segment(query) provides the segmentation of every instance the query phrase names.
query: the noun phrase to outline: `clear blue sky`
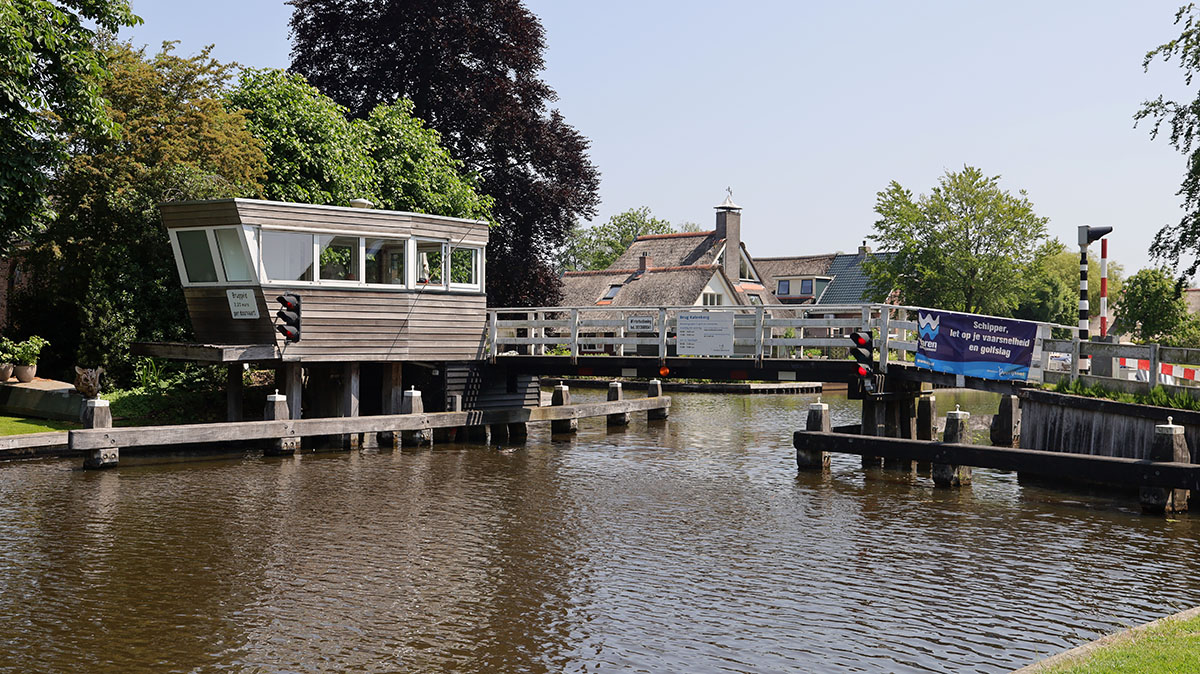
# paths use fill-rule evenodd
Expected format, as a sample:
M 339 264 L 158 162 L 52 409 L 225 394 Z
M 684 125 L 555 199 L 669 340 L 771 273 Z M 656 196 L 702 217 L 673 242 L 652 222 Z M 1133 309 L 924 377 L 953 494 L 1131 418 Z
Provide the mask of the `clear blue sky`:
M 892 180 L 925 194 L 943 172 L 971 164 L 1001 178 L 1006 190 L 1026 190 L 1038 213 L 1050 218 L 1051 233 L 1073 247 L 1077 224 L 1111 225 L 1110 255 L 1132 271 L 1148 264 L 1147 249 L 1156 230 L 1181 216 L 1177 195 L 1185 159 L 1131 119 L 1142 101 L 1160 94 L 1191 100 L 1176 64 L 1156 64 L 1145 74 L 1140 63 L 1147 50 L 1179 34 L 1172 22 L 1177 1 L 1055 1 L 984 3 L 945 0 L 914 2 L 666 2 L 526 0 L 547 31 L 546 79 L 559 93 L 558 109 L 592 142 L 591 157 L 602 173 L 600 220 L 631 207 L 648 206 L 658 217 L 710 226 L 727 185 L 743 210 L 743 238 L 756 256 L 794 255 L 853 250 L 872 229 L 875 195 Z M 257 67 L 289 65 L 288 6 L 276 0 L 132 0 L 144 24 L 121 35 L 141 45 L 176 39 L 188 54 L 212 42 L 217 58 Z

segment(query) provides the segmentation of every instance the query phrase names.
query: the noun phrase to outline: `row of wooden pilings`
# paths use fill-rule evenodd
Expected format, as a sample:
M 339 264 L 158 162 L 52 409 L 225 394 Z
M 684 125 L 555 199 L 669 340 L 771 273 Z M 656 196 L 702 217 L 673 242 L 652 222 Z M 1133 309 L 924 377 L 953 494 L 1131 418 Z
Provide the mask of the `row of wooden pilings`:
M 864 399 L 861 435 L 894 437 L 931 441 L 936 441 L 936 395 L 923 393 L 916 397 L 897 397 L 886 400 Z M 972 484 L 972 466 L 935 463 L 923 464 L 908 459 L 883 459 L 882 468 L 906 473 L 929 474 L 937 488 L 958 488 Z M 1156 425 L 1148 461 L 1191 464 L 1191 457 L 1184 434 L 1183 426 L 1174 424 L 1171 416 L 1165 424 Z M 990 425 L 992 446 L 1018 448 L 1020 437 L 1020 404 L 1017 395 L 1004 395 Z M 1182 512 L 1188 510 L 1189 490 L 1141 486 L 1138 491 L 1143 513 L 1154 514 Z M 968 425 L 971 414 L 957 408 L 946 415 L 941 442 L 949 444 L 969 444 Z M 830 464 L 830 452 L 796 447 L 797 468 L 802 471 L 827 469 Z M 832 424 L 828 405 L 819 401 L 808 406 L 806 425 L 807 431 L 832 432 Z M 875 456 L 862 456 L 863 468 L 879 468 L 882 460 Z
M 357 417 L 334 420 L 313 419 L 302 422 L 337 426 L 336 435 L 319 435 L 323 440 L 320 449 L 392 448 L 444 442 L 523 442 L 528 434 L 528 421 L 513 420 L 550 416 L 551 434 L 574 433 L 578 428 L 578 416 L 605 416 L 608 427 L 623 426 L 630 423 L 631 409 L 645 409 L 649 421 L 667 419 L 669 414 L 669 399 L 663 398 L 660 380 L 650 380 L 646 398 L 662 398 L 662 403 L 652 407 L 637 399 L 625 401 L 621 382 L 613 382 L 609 385 L 607 403 L 572 406 L 569 386 L 560 384 L 554 388 L 550 407 L 572 407 L 563 411 L 570 418 L 552 418 L 562 414 L 531 414 L 527 408 L 496 410 L 491 413 L 461 412 L 461 396 L 452 396 L 447 412 L 460 414 L 425 414 L 421 392 L 415 389 L 404 391 L 400 414 L 393 417 Z M 246 440 L 249 426 L 262 426 L 262 422 L 231 422 L 177 428 L 181 432 L 187 429 L 188 437 L 174 442 L 213 444 Z M 301 436 L 272 437 L 284 429 L 265 436 L 260 428 L 250 437 L 263 438 L 265 455 L 288 455 L 301 451 Z M 84 468 L 103 468 L 117 466 L 120 458 L 120 442 L 114 439 L 112 444 L 86 450 Z M 112 429 L 112 418 L 107 400 L 89 400 L 84 427 L 94 430 Z M 292 421 L 287 396 L 277 392 L 267 396 L 263 422 Z M 492 419 L 508 417 L 505 422 L 479 425 L 462 425 L 462 419 L 490 415 Z M 139 438 L 125 438 L 143 445 L 154 445 L 149 439 L 159 427 L 139 429 Z M 379 430 L 389 426 L 410 428 L 405 430 Z M 369 428 L 372 432 L 356 432 L 355 426 Z M 171 438 L 180 438 L 177 431 Z

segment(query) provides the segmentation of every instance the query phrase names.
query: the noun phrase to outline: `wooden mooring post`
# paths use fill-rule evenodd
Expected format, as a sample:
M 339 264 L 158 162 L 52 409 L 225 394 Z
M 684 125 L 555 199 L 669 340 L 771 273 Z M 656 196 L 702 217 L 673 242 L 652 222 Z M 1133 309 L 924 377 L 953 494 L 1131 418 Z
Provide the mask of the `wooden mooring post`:
M 86 403 L 86 427 L 90 429 L 112 428 L 112 419 L 109 401 L 98 399 L 88 399 Z M 118 465 L 120 450 L 118 446 L 110 446 L 91 449 L 85 453 L 84 468 L 89 469 L 96 469 L 114 467 Z
M 612 427 L 627 426 L 630 422 L 630 413 L 626 412 L 618 412 L 607 416 L 607 426 Z M 613 381 L 609 383 L 607 401 L 619 401 L 623 399 L 622 383 Z
M 287 396 L 279 394 L 276 390 L 276 393 L 268 395 L 264 410 L 264 420 L 276 421 L 290 419 L 290 411 Z M 300 438 L 293 436 L 286 436 L 275 439 L 267 440 L 264 446 L 264 454 L 268 456 L 291 455 L 300 450 Z
M 647 411 L 647 417 L 648 421 L 664 420 L 668 418 L 669 414 L 669 406 L 665 406 L 660 408 L 653 408 Z M 647 391 L 647 397 L 652 398 L 661 397 L 663 393 L 661 380 L 653 379 L 648 382 Z M 666 334 L 665 328 L 662 334 Z M 659 323 L 664 325 L 666 323 Z
M 830 467 L 830 454 L 824 451 L 796 446 L 796 460 L 798 470 L 824 469 Z M 809 405 L 806 423 L 806 429 L 811 431 L 832 432 L 831 417 L 828 404 L 822 403 L 818 401 Z
M 1156 462 L 1190 463 L 1190 455 L 1184 435 L 1184 426 L 1173 424 L 1173 417 L 1168 417 L 1167 424 L 1155 425 L 1153 442 L 1150 452 L 1149 461 Z M 1185 489 L 1169 489 L 1158 487 L 1140 487 L 1140 502 L 1144 513 L 1153 514 L 1184 512 L 1188 510 L 1189 491 Z
M 410 415 L 424 415 L 424 409 L 421 391 L 414 388 L 403 392 L 403 400 L 401 414 Z M 428 429 L 402 430 L 402 445 L 417 445 L 431 442 L 432 436 Z
M 566 419 L 554 420 L 551 423 L 551 430 L 552 434 L 571 433 L 577 432 L 578 427 L 577 419 L 573 418 Z M 567 406 L 571 405 L 571 400 L 569 387 L 563 384 L 555 385 L 552 397 L 551 406 Z
M 933 463 L 932 468 L 932 475 L 935 485 L 941 487 L 960 487 L 971 484 L 972 470 L 969 465 L 958 465 L 942 463 Z M 959 410 L 956 405 L 956 410 L 948 413 L 942 442 L 950 444 L 965 443 L 968 431 L 969 412 Z

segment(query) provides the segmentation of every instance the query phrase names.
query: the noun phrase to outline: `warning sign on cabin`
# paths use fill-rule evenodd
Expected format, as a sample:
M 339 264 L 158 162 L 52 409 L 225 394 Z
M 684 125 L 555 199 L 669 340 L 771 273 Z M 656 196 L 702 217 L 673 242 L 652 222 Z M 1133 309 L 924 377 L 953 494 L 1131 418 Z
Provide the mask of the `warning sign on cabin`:
M 258 319 L 260 315 L 258 309 L 256 297 L 254 291 L 250 289 L 228 289 L 227 295 L 232 318 L 237 319 Z

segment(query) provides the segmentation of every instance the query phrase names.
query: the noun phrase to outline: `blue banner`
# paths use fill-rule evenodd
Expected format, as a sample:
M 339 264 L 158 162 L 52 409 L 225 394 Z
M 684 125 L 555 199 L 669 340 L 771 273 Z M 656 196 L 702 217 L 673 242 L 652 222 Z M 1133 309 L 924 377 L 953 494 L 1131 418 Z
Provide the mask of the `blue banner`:
M 916 357 L 916 366 L 942 372 L 995 380 L 1027 380 L 1032 359 L 1038 324 L 1030 322 L 941 311 L 919 310 L 918 315 L 918 347 Z

